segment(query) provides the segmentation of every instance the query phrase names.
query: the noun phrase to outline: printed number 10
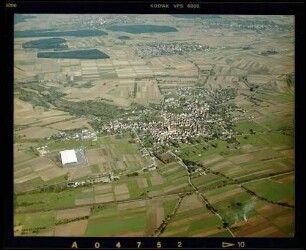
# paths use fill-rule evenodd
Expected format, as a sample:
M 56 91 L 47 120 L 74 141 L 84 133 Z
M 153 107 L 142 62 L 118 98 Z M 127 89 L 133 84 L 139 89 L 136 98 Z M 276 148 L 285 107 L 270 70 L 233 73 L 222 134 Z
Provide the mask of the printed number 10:
M 245 246 L 245 242 L 243 241 L 239 241 L 241 242 L 237 242 L 238 244 L 239 249 L 240 248 L 244 248 Z

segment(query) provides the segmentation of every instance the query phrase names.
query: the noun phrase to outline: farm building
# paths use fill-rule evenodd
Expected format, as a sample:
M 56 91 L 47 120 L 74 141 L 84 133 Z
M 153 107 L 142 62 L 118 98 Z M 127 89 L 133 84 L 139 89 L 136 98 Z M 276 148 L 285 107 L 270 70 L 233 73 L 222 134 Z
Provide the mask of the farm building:
M 73 150 L 65 150 L 60 152 L 62 164 L 63 168 L 78 167 L 84 165 L 86 162 L 86 158 L 84 153 L 82 149 L 75 149 L 77 150 L 71 149 Z

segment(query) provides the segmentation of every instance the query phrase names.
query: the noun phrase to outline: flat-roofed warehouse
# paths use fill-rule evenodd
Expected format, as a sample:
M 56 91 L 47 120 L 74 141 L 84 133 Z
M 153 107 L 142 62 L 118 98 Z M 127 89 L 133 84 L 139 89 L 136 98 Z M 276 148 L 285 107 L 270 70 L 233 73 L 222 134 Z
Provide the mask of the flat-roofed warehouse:
M 67 167 L 67 166 L 78 162 L 76 155 L 75 150 L 64 150 L 66 151 L 61 151 L 60 153 L 63 167 Z
M 60 151 L 60 154 L 63 168 L 66 168 L 79 167 L 86 164 L 87 160 L 87 159 L 84 153 L 83 149 L 72 149 L 68 150 Z

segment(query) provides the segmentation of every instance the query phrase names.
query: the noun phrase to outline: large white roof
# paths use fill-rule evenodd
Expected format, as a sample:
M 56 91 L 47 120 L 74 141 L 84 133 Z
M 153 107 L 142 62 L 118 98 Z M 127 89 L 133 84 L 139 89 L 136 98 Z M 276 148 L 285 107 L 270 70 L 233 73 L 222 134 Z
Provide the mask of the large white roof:
M 75 150 L 65 150 L 60 152 L 61 156 L 62 164 L 64 165 L 68 163 L 73 163 L 77 162 L 77 158 L 75 152 Z

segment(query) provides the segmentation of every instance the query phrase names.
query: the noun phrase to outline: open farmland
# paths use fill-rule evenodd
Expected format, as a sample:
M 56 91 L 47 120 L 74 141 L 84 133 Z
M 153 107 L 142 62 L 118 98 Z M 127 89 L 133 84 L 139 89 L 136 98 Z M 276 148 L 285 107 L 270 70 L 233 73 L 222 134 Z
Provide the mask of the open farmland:
M 294 237 L 295 205 L 295 120 L 294 17 L 290 16 L 206 15 L 185 16 L 177 15 L 77 15 L 34 14 L 15 24 L 14 57 L 14 236 L 142 237 Z

